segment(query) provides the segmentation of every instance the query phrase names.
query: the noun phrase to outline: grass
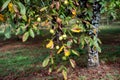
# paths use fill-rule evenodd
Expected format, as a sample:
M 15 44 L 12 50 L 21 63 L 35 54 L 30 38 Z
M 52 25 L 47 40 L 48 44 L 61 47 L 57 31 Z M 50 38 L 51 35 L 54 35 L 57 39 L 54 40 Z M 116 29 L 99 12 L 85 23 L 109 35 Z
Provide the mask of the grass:
M 102 48 L 102 53 L 100 55 L 100 60 L 103 60 L 107 62 L 114 62 L 118 59 L 120 58 L 120 46 L 115 45 L 117 46 L 112 46 L 108 45 L 110 46 L 106 45 L 103 45 Z
M 107 25 L 101 25 L 100 28 L 100 34 L 115 34 L 113 35 L 120 33 L 120 26 L 118 24 L 114 23 L 115 24 Z
M 39 71 L 39 70 L 43 69 L 41 65 L 42 61 L 45 57 L 49 55 L 49 50 L 36 48 L 17 48 L 17 49 L 4 52 L 0 52 L 0 77 L 3 77 L 8 75 L 13 74 L 16 76 L 14 77 L 18 77 L 22 76 L 23 73 L 24 76 L 28 76 L 30 73 Z M 102 51 L 103 51 L 100 55 L 100 60 L 102 60 L 106 62 L 114 62 L 118 59 L 120 59 L 120 46 L 118 45 L 108 45 L 102 44 Z M 110 38 L 111 36 L 109 35 L 115 35 L 120 33 L 120 29 L 118 25 L 116 27 L 112 25 L 111 26 L 107 26 L 105 25 L 100 28 L 101 29 L 100 32 L 100 36 L 107 35 L 108 33 Z M 110 75 L 112 74 L 107 74 L 109 75 L 106 75 L 104 79 L 100 79 L 103 80 L 112 78 L 114 77 Z M 84 80 L 87 79 L 86 76 L 79 76 L 79 78 L 80 80 Z M 118 74 L 114 75 L 117 77 L 120 77 L 120 75 Z M 0 37 L 2 34 L 2 32 L 0 32 Z M 79 59 L 82 60 L 84 59 Z
M 25 49 L 21 48 L 21 49 L 14 50 L 5 52 L 1 53 L 3 52 L 0 52 L 0 76 L 5 76 L 11 73 L 20 74 L 18 73 L 23 72 L 30 69 L 39 67 L 39 68 L 41 67 L 41 63 L 44 58 L 49 54 L 45 53 L 47 51 L 43 49 L 42 50 L 40 49 L 32 49 L 34 50 L 29 49 Z M 33 71 L 35 70 L 31 71 L 29 72 L 35 72 Z M 36 67 L 35 64 L 38 64 Z M 45 54 L 40 54 L 43 53 Z

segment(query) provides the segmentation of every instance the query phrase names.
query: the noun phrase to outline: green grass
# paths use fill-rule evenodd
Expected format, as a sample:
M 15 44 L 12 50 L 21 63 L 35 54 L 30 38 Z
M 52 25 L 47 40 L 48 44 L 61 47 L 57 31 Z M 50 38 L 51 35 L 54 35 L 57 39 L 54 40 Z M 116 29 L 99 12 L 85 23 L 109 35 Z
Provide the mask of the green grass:
M 101 25 L 100 28 L 100 33 L 98 34 L 116 34 L 120 33 L 120 26 L 118 25 L 112 24 L 110 25 Z
M 104 45 L 102 47 L 102 53 L 100 53 L 100 60 L 103 60 L 107 62 L 114 62 L 118 59 L 120 58 L 120 46 L 115 45 L 117 46 Z
M 41 63 L 44 58 L 48 55 L 48 51 L 47 53 L 46 49 L 41 49 L 43 50 L 39 49 L 35 49 L 37 48 L 30 50 L 32 49 L 26 49 L 28 48 L 24 49 L 23 48 L 15 50 L 5 52 L 1 53 L 3 52 L 0 52 L 0 76 L 5 76 L 11 73 L 18 74 L 21 72 L 22 72 L 26 71 L 30 69 L 30 70 L 34 70 L 29 72 L 34 72 L 36 67 L 36 70 L 38 66 L 40 70 L 41 66 Z M 34 65 L 38 64 L 37 65 L 37 66 Z
M 0 30 L 0 38 L 1 40 L 4 36 L 3 32 L 4 31 Z

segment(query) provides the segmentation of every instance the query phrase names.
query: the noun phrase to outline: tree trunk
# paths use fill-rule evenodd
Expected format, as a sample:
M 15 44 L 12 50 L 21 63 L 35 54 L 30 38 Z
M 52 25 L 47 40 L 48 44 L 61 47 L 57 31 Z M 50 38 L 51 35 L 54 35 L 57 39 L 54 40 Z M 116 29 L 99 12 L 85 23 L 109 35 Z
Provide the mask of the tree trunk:
M 93 48 L 95 47 L 92 47 L 88 46 L 88 67 L 95 67 L 99 66 L 99 58 L 98 51 Z
M 93 31 L 88 34 L 92 37 L 90 38 L 94 38 L 95 35 L 97 37 L 98 33 L 98 30 L 100 19 L 100 10 L 101 6 L 98 1 L 99 0 L 94 0 L 93 9 L 93 16 L 92 20 L 93 30 L 96 30 L 97 31 L 96 35 L 94 32 L 95 31 Z M 94 46 L 90 47 L 89 45 L 88 47 L 88 67 L 95 67 L 99 66 L 99 58 L 98 51 L 94 49 Z

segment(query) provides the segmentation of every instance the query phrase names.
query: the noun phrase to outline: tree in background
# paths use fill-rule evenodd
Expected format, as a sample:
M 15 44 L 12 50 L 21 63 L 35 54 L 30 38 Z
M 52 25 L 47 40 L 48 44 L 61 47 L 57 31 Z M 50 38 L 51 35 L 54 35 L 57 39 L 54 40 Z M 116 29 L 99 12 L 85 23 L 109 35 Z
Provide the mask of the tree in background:
M 120 8 L 120 1 L 118 0 L 103 0 L 101 3 L 101 4 L 103 7 L 101 11 L 102 17 L 105 17 L 106 19 L 107 24 L 109 25 L 109 22 L 115 20 L 119 20 L 120 16 L 119 14 Z

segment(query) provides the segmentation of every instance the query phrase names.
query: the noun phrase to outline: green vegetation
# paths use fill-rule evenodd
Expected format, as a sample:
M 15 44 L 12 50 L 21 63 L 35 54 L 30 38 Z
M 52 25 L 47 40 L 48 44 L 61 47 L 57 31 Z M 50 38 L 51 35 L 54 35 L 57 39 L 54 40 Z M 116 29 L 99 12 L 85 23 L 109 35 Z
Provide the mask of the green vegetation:
M 3 52 L 0 59 L 0 63 L 2 64 L 1 69 L 2 67 L 1 72 L 6 71 L 4 72 L 9 71 L 11 75 L 12 74 L 15 73 L 16 75 L 20 72 L 27 72 L 26 68 L 33 70 L 31 66 L 38 64 L 43 65 L 40 67 L 47 67 L 44 69 L 49 69 L 48 73 L 50 74 L 52 71 L 56 71 L 57 73 L 61 72 L 65 80 L 69 79 L 68 78 L 68 74 L 69 69 L 66 68 L 70 65 L 68 64 L 70 64 L 72 68 L 76 69 L 76 64 L 78 64 L 80 59 L 79 57 L 85 58 L 80 61 L 85 61 L 86 59 L 87 58 L 87 62 L 83 62 L 83 64 L 87 64 L 87 67 L 98 67 L 99 65 L 99 57 L 98 53 L 101 53 L 101 47 L 99 46 L 101 43 L 100 39 L 98 38 L 98 34 L 100 18 L 100 13 L 102 13 L 102 16 L 106 18 L 107 22 L 119 19 L 120 14 L 118 14 L 120 6 L 120 1 L 118 0 L 33 0 L 35 1 L 29 0 L 1 0 L 0 3 L 0 31 L 1 29 L 0 36 L 0 41 L 7 39 L 11 40 L 11 43 L 15 43 L 10 38 L 14 39 L 16 36 L 18 37 L 24 42 L 28 41 L 29 44 L 28 38 L 29 39 L 35 38 L 34 39 L 34 41 L 36 36 L 39 36 L 45 43 L 41 43 L 41 46 L 44 46 L 45 50 L 43 50 L 40 46 L 40 53 L 38 49 L 37 51 L 41 54 L 35 57 L 32 55 L 36 55 L 36 48 L 32 48 L 34 50 L 33 51 L 25 46 L 24 49 L 20 49 L 10 50 Z M 111 51 L 110 55 L 113 55 L 108 57 L 105 55 L 105 57 L 109 58 L 114 56 L 114 52 L 118 55 L 119 55 L 117 48 L 118 49 L 119 49 L 118 45 L 115 45 L 116 43 L 119 44 L 119 40 L 115 37 L 113 37 L 114 33 L 116 34 L 114 35 L 119 35 L 119 28 L 110 28 L 112 29 L 107 28 L 103 30 L 102 29 L 100 36 L 101 40 L 103 40 L 104 45 L 102 45 L 103 51 L 104 54 L 107 45 L 111 45 L 113 50 L 113 46 L 114 47 L 116 51 Z M 115 54 L 115 58 L 111 58 L 109 59 L 112 61 L 111 59 L 116 60 L 117 60 L 117 56 Z M 6 44 L 1 43 L 1 47 L 3 46 L 7 46 Z M 85 57 L 84 53 L 88 53 L 88 57 L 86 57 Z M 47 36 L 46 35 L 46 31 L 49 35 L 49 37 Z M 12 44 L 8 46 L 10 47 L 13 45 Z M 46 37 L 45 38 L 41 38 L 44 36 Z M 45 53 L 47 55 L 42 55 Z M 8 73 L 4 73 L 4 75 Z M 2 37 L 5 36 L 5 38 Z M 29 47 L 31 47 L 30 44 Z M 76 47 L 79 46 L 79 48 Z M 104 56 L 103 57 L 100 58 L 104 58 Z M 87 45 L 87 50 L 86 48 Z M 46 52 L 41 52 L 44 51 Z M 77 61 L 78 63 L 75 62 Z
M 13 50 L 4 52 L 0 52 L 0 75 L 3 76 L 7 75 L 11 73 L 12 73 L 20 75 L 20 72 L 27 72 L 25 71 L 29 72 L 27 73 L 32 72 L 36 71 L 37 68 L 40 69 L 42 60 L 49 54 L 43 52 L 46 52 L 46 48 L 45 50 L 43 49 L 38 49 L 36 48 L 32 49 L 22 48 L 18 49 L 20 48 Z M 27 75 L 29 74 L 25 74 Z M 30 68 L 30 71 L 29 70 Z
M 29 48 L 25 47 L 27 48 L 16 48 L 18 49 L 9 50 L 4 52 L 0 52 L 0 75 L 1 77 L 6 76 L 13 73 L 14 77 L 18 77 L 29 76 L 31 73 L 38 72 L 41 70 L 46 70 L 42 68 L 42 63 L 43 59 L 45 59 L 49 54 L 49 50 L 37 48 Z M 118 45 L 111 45 L 111 43 L 107 44 L 103 44 L 101 45 L 102 47 L 102 53 L 100 53 L 100 62 L 103 63 L 103 62 L 106 63 L 112 63 L 117 62 L 120 58 L 120 46 Z M 106 38 L 106 40 L 111 37 L 110 35 L 116 36 L 115 35 L 120 33 L 118 32 L 120 29 L 120 28 L 116 26 L 112 27 L 111 26 L 109 27 L 104 29 L 102 28 L 100 32 L 100 38 L 102 39 Z M 115 79 L 115 78 L 119 79 L 120 77 L 120 76 L 117 72 L 115 75 L 108 73 L 107 74 L 103 79 L 99 79 L 101 80 L 108 79 Z M 79 63 L 83 63 L 81 64 L 77 65 L 80 66 L 85 65 L 84 61 L 85 59 L 80 58 L 86 56 L 84 53 L 86 51 L 80 51 L 81 52 L 82 52 L 79 59 L 77 59 L 75 60 Z M 81 76 L 80 74 L 79 79 L 82 80 L 88 79 L 87 78 L 87 76 Z M 47 78 L 51 78 L 49 79 L 55 78 L 55 76 L 46 76 Z M 67 64 L 67 62 L 62 62 L 62 64 Z M 111 29 L 109 28 L 113 28 L 114 29 Z M 113 38 L 116 39 L 116 37 Z M 106 37 L 107 35 L 107 39 Z M 78 50 L 79 52 L 79 48 Z M 21 74 L 22 72 L 22 76 Z M 113 32 L 110 32 L 111 31 Z

